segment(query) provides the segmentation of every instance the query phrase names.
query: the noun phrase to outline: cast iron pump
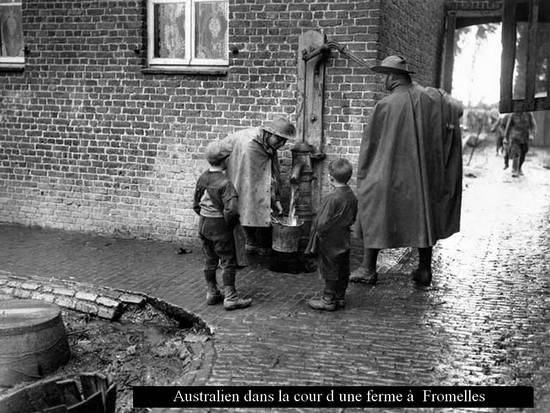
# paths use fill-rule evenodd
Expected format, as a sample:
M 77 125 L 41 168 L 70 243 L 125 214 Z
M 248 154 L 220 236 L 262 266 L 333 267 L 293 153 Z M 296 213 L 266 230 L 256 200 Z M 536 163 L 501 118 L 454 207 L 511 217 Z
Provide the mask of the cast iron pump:
M 333 48 L 360 65 L 369 67 L 364 60 L 350 53 L 347 46 L 331 41 L 326 42 L 326 37 L 321 33 L 313 30 L 305 33 L 299 38 L 299 50 L 302 56 L 298 60 L 298 90 L 299 88 L 297 115 L 297 135 L 300 141 L 291 149 L 292 157 L 291 184 L 298 185 L 299 189 L 296 204 L 296 213 L 305 224 L 304 229 L 309 236 L 310 223 L 319 206 L 323 184 L 323 170 L 321 161 L 325 159 L 323 129 L 324 87 L 324 80 L 325 66 Z

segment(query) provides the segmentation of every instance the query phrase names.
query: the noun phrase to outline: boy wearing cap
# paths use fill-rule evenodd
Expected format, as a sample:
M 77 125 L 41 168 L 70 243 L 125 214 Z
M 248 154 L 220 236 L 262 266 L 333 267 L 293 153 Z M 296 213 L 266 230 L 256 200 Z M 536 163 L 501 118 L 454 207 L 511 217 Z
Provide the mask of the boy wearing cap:
M 199 223 L 199 236 L 202 242 L 205 259 L 205 265 L 204 272 L 207 285 L 207 291 L 206 300 L 208 305 L 214 305 L 223 302 L 225 310 L 232 310 L 251 306 L 252 299 L 240 299 L 235 288 L 235 283 L 237 262 L 236 249 L 233 233 L 235 226 L 239 224 L 238 195 L 236 189 L 225 174 L 227 159 L 230 153 L 218 142 L 211 142 L 206 149 L 206 158 L 210 165 L 209 169 L 200 176 L 197 182 L 194 197 L 193 209 L 200 216 Z M 216 272 L 219 263 L 222 271 L 225 298 L 217 287 Z
M 331 311 L 345 307 L 345 296 L 350 274 L 350 253 L 351 245 L 350 241 L 351 227 L 356 218 L 358 201 L 351 189 L 347 184 L 352 174 L 352 165 L 347 159 L 339 158 L 329 163 L 329 180 L 334 189 L 323 201 L 312 227 L 310 239 L 305 251 L 306 254 L 318 253 L 318 267 L 320 275 L 325 281 L 325 285 L 322 298 L 309 300 L 308 304 L 312 309 Z

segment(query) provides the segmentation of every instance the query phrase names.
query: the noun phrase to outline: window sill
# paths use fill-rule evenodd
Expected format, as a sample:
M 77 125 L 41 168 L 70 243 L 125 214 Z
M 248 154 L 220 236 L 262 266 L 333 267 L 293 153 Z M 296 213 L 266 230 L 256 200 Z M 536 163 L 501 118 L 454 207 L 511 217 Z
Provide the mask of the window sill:
M 4 63 L 0 62 L 0 72 L 23 72 L 25 68 L 25 64 L 23 63 Z
M 150 66 L 142 69 L 142 73 L 147 74 L 172 74 L 176 75 L 180 74 L 201 75 L 226 75 L 229 71 L 229 67 L 225 66 L 157 66 Z

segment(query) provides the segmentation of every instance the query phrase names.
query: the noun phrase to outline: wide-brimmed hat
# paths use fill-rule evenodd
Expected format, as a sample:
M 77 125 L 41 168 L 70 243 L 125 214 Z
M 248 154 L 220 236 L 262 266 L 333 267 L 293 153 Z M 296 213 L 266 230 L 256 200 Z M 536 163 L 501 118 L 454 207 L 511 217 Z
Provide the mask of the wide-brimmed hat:
M 397 55 L 392 55 L 387 57 L 382 61 L 380 65 L 374 66 L 370 69 L 378 73 L 382 73 L 386 74 L 393 73 L 410 74 L 414 74 L 415 72 L 409 70 L 406 60 L 402 57 Z
M 296 130 L 294 126 L 288 119 L 283 116 L 276 116 L 273 120 L 267 121 L 262 125 L 262 129 L 273 134 L 288 140 L 293 139 L 296 133 Z
M 208 144 L 205 151 L 205 156 L 208 162 L 212 164 L 213 163 L 215 164 L 230 156 L 231 152 L 226 148 L 222 145 L 221 141 L 215 141 Z

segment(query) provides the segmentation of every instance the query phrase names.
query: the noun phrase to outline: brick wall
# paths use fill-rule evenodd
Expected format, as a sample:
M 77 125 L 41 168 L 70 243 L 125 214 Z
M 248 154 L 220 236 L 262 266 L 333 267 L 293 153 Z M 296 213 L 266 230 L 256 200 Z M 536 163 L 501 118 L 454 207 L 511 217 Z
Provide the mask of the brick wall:
M 412 78 L 425 86 L 438 86 L 440 70 L 444 23 L 444 0 L 425 1 L 411 0 L 382 0 L 381 8 L 380 59 L 392 54 L 399 54 L 406 58 L 410 66 L 416 73 Z
M 206 144 L 240 128 L 259 125 L 273 114 L 284 114 L 296 119 L 298 36 L 309 29 L 321 30 L 330 39 L 348 45 L 352 52 L 374 65 L 377 58 L 396 52 L 404 54 L 419 73 L 417 79 L 426 84 L 434 84 L 438 76 L 441 33 L 443 22 L 443 1 L 383 0 L 282 1 L 272 0 L 230 1 L 230 45 L 239 51 L 230 57 L 230 69 L 228 75 L 181 75 L 145 74 L 145 0 L 87 1 L 28 0 L 23 2 L 24 41 L 28 49 L 25 72 L 0 72 L 0 221 L 115 234 L 122 237 L 144 237 L 166 240 L 176 240 L 195 235 L 196 217 L 190 208 L 195 179 L 205 166 L 202 156 Z M 324 118 L 325 150 L 329 160 L 337 156 L 346 156 L 355 164 L 362 134 L 372 108 L 383 93 L 379 77 L 334 52 L 327 66 Z M 285 150 L 281 159 L 284 167 L 290 165 L 290 152 Z
M 407 59 L 417 74 L 412 77 L 422 84 L 432 86 L 439 86 L 445 10 L 459 10 L 478 11 L 500 10 L 503 0 L 457 0 L 453 1 L 443 0 L 426 1 L 414 0 L 381 0 L 380 59 L 390 54 L 401 54 Z
M 503 0 L 455 0 L 451 1 L 448 1 L 447 4 L 448 9 L 453 10 L 499 10 L 502 6 Z
M 230 71 L 226 76 L 144 74 L 145 24 L 145 1 L 128 0 L 106 1 L 69 1 L 29 0 L 23 2 L 24 36 L 28 50 L 25 72 L 0 72 L 0 221 L 115 234 L 124 237 L 146 237 L 173 241 L 195 234 L 196 217 L 190 208 L 195 179 L 204 167 L 202 153 L 207 143 L 239 128 L 259 125 L 272 114 L 281 113 L 296 117 L 296 67 L 298 36 L 308 29 L 321 30 L 331 39 L 348 44 L 354 53 L 375 62 L 379 0 L 286 2 L 276 0 L 230 1 L 230 45 L 238 47 L 239 53 L 231 56 Z M 329 158 L 336 155 L 356 156 L 363 126 L 375 101 L 371 88 L 373 77 L 368 71 L 335 54 L 327 71 L 326 86 L 325 131 Z M 282 162 L 288 166 L 290 152 L 285 150 Z

